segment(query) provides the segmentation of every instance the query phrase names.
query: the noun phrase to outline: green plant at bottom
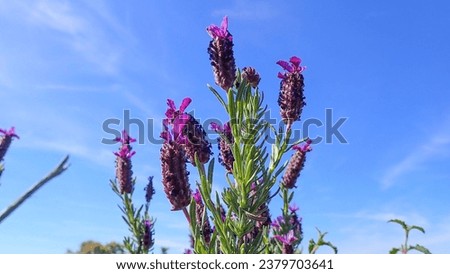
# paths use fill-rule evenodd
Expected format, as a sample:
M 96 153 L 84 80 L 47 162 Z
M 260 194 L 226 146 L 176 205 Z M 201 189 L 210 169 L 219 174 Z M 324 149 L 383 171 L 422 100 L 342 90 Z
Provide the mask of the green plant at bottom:
M 404 244 L 401 245 L 400 248 L 395 247 L 391 249 L 389 253 L 392 254 L 398 254 L 399 252 L 403 254 L 407 254 L 409 251 L 414 250 L 424 254 L 431 254 L 431 253 L 428 249 L 421 245 L 417 244 L 413 246 L 412 245 L 408 245 L 409 235 L 410 231 L 415 230 L 422 231 L 420 232 L 425 233 L 425 231 L 423 227 L 413 225 L 411 226 L 407 225 L 404 221 L 397 219 L 392 219 L 387 222 L 392 223 L 396 223 L 402 226 L 402 227 L 405 232 L 405 239 Z

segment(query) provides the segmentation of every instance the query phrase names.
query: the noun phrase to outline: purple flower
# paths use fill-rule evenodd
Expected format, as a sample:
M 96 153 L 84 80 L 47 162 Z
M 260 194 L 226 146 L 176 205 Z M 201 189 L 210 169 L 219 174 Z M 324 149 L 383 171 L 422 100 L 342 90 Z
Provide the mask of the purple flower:
M 153 225 L 151 221 L 147 219 L 143 222 L 144 229 L 144 233 L 142 241 L 143 245 L 143 247 L 147 252 L 153 245 L 153 230 L 152 232 Z
M 149 176 L 148 179 L 148 183 L 146 187 L 144 188 L 145 192 L 146 192 L 145 197 L 147 204 L 150 203 L 150 202 L 152 198 L 155 193 L 155 190 L 153 186 L 153 176 Z
M 205 213 L 205 209 L 199 189 L 195 189 L 197 190 L 193 193 L 193 197 L 196 204 L 196 223 L 198 227 L 199 227 L 202 234 L 206 243 L 209 243 L 210 241 L 211 234 L 213 231 L 211 227 L 207 214 L 202 224 L 202 221 Z
M 191 102 L 191 98 L 187 97 L 182 102 L 179 110 L 178 111 L 173 100 L 169 99 L 167 101 L 168 108 L 165 114 L 166 118 L 163 121 L 164 130 L 161 134 L 161 136 L 165 141 L 174 140 L 181 143 L 185 142 L 185 138 L 182 134 L 183 129 L 186 125 L 190 118 L 188 114 L 184 112 L 185 110 Z M 173 128 L 171 134 L 168 129 L 170 124 Z
M 187 170 L 185 152 L 181 144 L 173 140 L 168 140 L 163 145 L 160 151 L 161 153 L 161 160 L 162 182 L 165 194 L 172 206 L 171 210 L 181 210 L 190 204 L 191 198 L 191 194 L 188 176 L 189 172 Z
M 202 199 L 201 193 L 200 193 L 199 189 L 196 189 L 194 193 L 193 192 L 193 197 L 197 205 L 198 204 L 203 204 Z
M 310 144 L 312 140 L 308 139 L 305 145 L 301 146 L 297 145 L 292 148 L 296 151 L 292 157 L 289 162 L 287 167 L 285 173 L 282 178 L 282 182 L 285 187 L 289 189 L 294 188 L 297 180 L 303 167 L 306 160 L 306 153 L 311 150 Z
M 282 73 L 279 71 L 278 76 L 281 80 L 280 85 L 280 89 L 278 101 L 280 108 L 280 114 L 284 122 L 287 126 L 289 130 L 293 122 L 299 120 L 304 106 L 306 106 L 304 94 L 304 78 L 302 73 L 305 67 L 300 66 L 301 59 L 293 55 L 288 62 L 280 60 L 276 63 L 286 71 Z
M 129 145 L 131 143 L 136 141 L 136 139 L 129 136 L 129 135 L 124 129 L 122 132 L 122 136 L 120 137 L 115 138 L 115 141 L 122 142 L 120 143 L 125 144 Z
M 223 19 L 220 27 L 212 24 L 213 25 L 208 26 L 207 29 L 208 34 L 210 35 L 212 39 L 228 39 L 226 40 L 232 41 L 232 35 L 229 33 L 228 28 L 228 18 L 226 15 Z
M 296 238 L 301 240 L 303 237 L 302 223 L 302 218 L 299 218 L 296 212 L 294 211 L 295 212 L 291 212 L 289 220 L 290 229 L 291 228 L 293 232 L 294 230 L 294 236 L 295 234 Z
M 228 18 L 225 16 L 220 27 L 211 24 L 207 29 L 208 34 L 212 37 L 208 49 L 209 59 L 210 59 L 216 84 L 226 91 L 233 86 L 236 76 L 236 68 L 233 49 L 233 40 L 231 35 L 228 30 Z
M 209 161 L 210 156 L 212 153 L 211 146 L 206 137 L 206 133 L 198 121 L 191 115 L 185 112 L 185 110 L 192 101 L 190 98 L 185 98 L 182 103 L 179 110 L 177 110 L 174 102 L 170 99 L 167 100 L 168 108 L 166 112 L 166 117 L 163 121 L 164 130 L 161 134 L 161 137 L 167 142 L 171 140 L 182 144 L 189 162 L 195 166 L 195 154 L 201 163 L 205 163 Z M 172 131 L 168 130 L 171 125 Z
M 121 142 L 121 146 L 118 152 L 114 152 L 114 155 L 116 155 L 116 178 L 119 184 L 121 194 L 127 193 L 129 194 L 133 192 L 132 167 L 131 158 L 135 153 L 129 143 L 135 142 L 136 140 L 130 137 L 126 131 L 124 130 L 121 138 L 116 138 L 117 141 Z
M 196 166 L 195 157 L 197 155 L 199 162 L 204 164 L 208 162 L 212 153 L 211 146 L 208 140 L 206 133 L 200 123 L 191 115 L 187 113 L 189 119 L 183 129 L 182 133 L 185 139 L 185 141 L 183 145 L 186 152 L 186 155 L 190 163 L 194 166 Z
M 164 143 L 160 151 L 161 153 L 161 158 L 162 181 L 165 194 L 172 206 L 172 210 L 181 210 L 191 203 L 191 192 L 188 177 L 189 172 L 187 170 L 187 157 L 184 145 L 188 140 L 184 133 L 185 128 L 191 117 L 185 112 L 185 110 L 192 100 L 189 98 L 185 98 L 181 104 L 180 109 L 177 109 L 173 100 L 169 99 L 167 101 L 168 108 L 166 112 L 166 117 L 163 121 L 164 129 L 160 136 L 164 139 Z
M 275 230 L 279 230 L 284 223 L 284 219 L 283 216 L 278 216 L 273 222 L 272 220 L 271 227 Z
M 300 66 L 301 60 L 301 59 L 295 56 L 292 56 L 288 62 L 281 60 L 280 60 L 276 63 L 281 66 L 283 69 L 287 71 L 287 73 L 292 73 L 296 72 L 300 73 L 304 71 L 306 68 L 306 66 Z M 279 72 L 278 76 L 280 79 L 284 79 L 286 78 L 286 74 L 281 74 L 283 73 Z
M 234 157 L 231 148 L 234 142 L 234 138 L 232 134 L 230 124 L 229 122 L 225 123 L 223 127 L 213 122 L 210 125 L 211 128 L 221 135 L 218 139 L 219 157 L 219 163 L 221 163 L 229 173 L 232 173 L 233 169 Z
M 8 130 L 0 129 L 0 162 L 4 160 L 3 159 L 14 137 L 15 138 L 20 139 L 18 135 L 15 133 L 15 129 L 16 128 L 12 127 Z
M 242 76 L 247 82 L 249 84 L 254 88 L 255 88 L 258 86 L 261 79 L 259 73 L 252 67 L 244 67 L 243 69 Z
M 274 238 L 281 242 L 281 243 L 289 245 L 292 245 L 297 239 L 294 234 L 294 231 L 292 230 L 288 230 L 290 231 L 286 234 L 282 235 L 275 235 Z
M 299 207 L 297 205 L 293 204 L 294 205 L 289 205 L 288 209 L 292 212 L 290 213 L 294 213 L 299 210 Z
M 288 230 L 290 231 L 286 234 L 280 235 L 275 235 L 274 238 L 279 241 L 283 244 L 282 253 L 285 254 L 292 254 L 294 253 L 294 249 L 293 244 L 299 239 L 295 237 L 294 232 L 293 230 Z
M 20 138 L 15 132 L 15 127 L 12 127 L 8 130 L 4 129 L 0 129 L 0 134 L 1 132 L 4 136 L 5 137 L 12 137 L 10 138 L 14 137 L 18 139 L 20 139 Z

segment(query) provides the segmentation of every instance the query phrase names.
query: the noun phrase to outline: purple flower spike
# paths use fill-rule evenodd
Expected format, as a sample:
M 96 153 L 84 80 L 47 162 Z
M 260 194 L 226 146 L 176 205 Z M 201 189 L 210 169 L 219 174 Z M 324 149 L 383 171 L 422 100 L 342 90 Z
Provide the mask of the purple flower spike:
M 163 145 L 160 151 L 161 152 L 161 156 L 162 184 L 167 198 L 172 206 L 171 210 L 181 210 L 187 206 L 188 206 L 191 200 L 191 193 L 188 178 L 188 173 L 186 163 L 186 158 L 184 150 L 181 144 L 173 140 L 168 140 Z
M 131 142 L 135 142 L 136 140 L 130 137 L 126 131 L 124 130 L 121 138 L 117 138 L 116 140 L 122 142 L 121 146 L 117 152 L 114 152 L 114 155 L 116 155 L 116 178 L 119 184 L 121 194 L 127 193 L 128 194 L 132 193 L 133 189 L 132 171 L 132 167 L 131 158 L 135 153 L 130 145 Z
M 143 247 L 147 252 L 153 245 L 153 233 L 152 229 L 153 225 L 151 221 L 149 220 L 144 220 L 143 224 L 144 226 L 144 233 L 142 241 L 143 245 Z
M 155 194 L 155 190 L 153 186 L 153 176 L 149 176 L 148 179 L 148 183 L 144 190 L 146 191 L 145 197 L 147 204 L 151 201 L 154 194 Z
M 202 221 L 205 213 L 205 209 L 199 189 L 195 189 L 197 190 L 193 193 L 193 197 L 196 204 L 195 206 L 196 212 L 196 222 L 197 224 L 201 229 L 202 234 L 206 243 L 210 242 L 211 233 L 213 232 L 208 218 L 207 215 L 202 224 Z
M 278 103 L 280 107 L 280 114 L 284 122 L 287 126 L 287 129 L 290 129 L 293 122 L 299 120 L 304 106 L 306 106 L 304 94 L 304 78 L 302 72 L 306 67 L 300 67 L 301 59 L 295 56 L 290 58 L 289 62 L 281 60 L 276 63 L 283 68 L 284 72 L 279 72 L 277 77 L 281 79 Z
M 212 39 L 210 42 L 208 49 L 209 59 L 210 59 L 215 79 L 215 83 L 227 92 L 229 88 L 233 87 L 236 76 L 236 68 L 233 49 L 233 42 L 232 36 L 228 30 L 228 20 L 225 16 L 220 27 L 214 25 L 210 25 L 207 29 L 208 34 L 210 35 Z
M 311 141 L 309 138 L 305 145 L 301 146 L 294 146 L 295 153 L 290 160 L 286 169 L 285 173 L 282 178 L 282 182 L 285 187 L 289 189 L 294 188 L 297 180 L 303 167 L 306 160 L 306 153 L 312 150 L 310 145 Z
M 12 127 L 8 130 L 0 129 L 0 158 L 0 162 L 4 160 L 3 159 L 14 137 L 15 138 L 20 139 L 18 135 L 15 133 L 15 129 L 16 128 Z M 3 133 L 3 136 L 1 136 L 2 135 Z
M 231 127 L 229 122 L 225 123 L 223 127 L 213 122 L 210 125 L 211 129 L 214 130 L 221 135 L 218 139 L 219 155 L 219 162 L 225 167 L 228 172 L 232 173 L 233 169 L 234 157 L 232 153 L 232 146 L 234 142 L 234 138 L 231 131 Z

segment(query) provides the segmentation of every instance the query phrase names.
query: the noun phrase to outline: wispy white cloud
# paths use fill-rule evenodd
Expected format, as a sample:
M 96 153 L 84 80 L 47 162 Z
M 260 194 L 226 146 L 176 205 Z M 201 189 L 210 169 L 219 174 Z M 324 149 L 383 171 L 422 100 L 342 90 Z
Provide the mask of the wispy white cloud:
M 441 133 L 434 136 L 431 139 L 416 147 L 404 158 L 400 161 L 392 166 L 386 171 L 381 180 L 381 184 L 382 188 L 386 189 L 393 186 L 401 177 L 415 170 L 429 161 L 435 159 L 435 157 L 448 157 L 450 152 L 450 133 Z
M 400 246 L 404 239 L 404 235 L 401 228 L 394 224 L 386 223 L 391 219 L 402 219 L 410 225 L 418 225 L 423 227 L 427 230 L 432 226 L 441 225 L 435 223 L 431 226 L 431 221 L 424 216 L 416 212 L 403 212 L 399 213 L 395 211 L 390 210 L 375 211 L 365 210 L 339 216 L 340 220 L 345 220 L 344 224 L 331 232 L 330 239 L 339 249 L 339 253 L 350 254 L 377 254 L 388 253 L 391 248 Z M 410 243 L 413 244 L 419 243 L 428 247 L 430 240 L 436 237 L 442 237 L 441 230 L 437 230 L 425 235 L 415 235 Z M 439 244 L 435 247 L 442 246 L 442 244 Z
M 113 15 L 106 4 L 86 5 L 79 1 L 76 6 L 73 2 L 66 1 L 40 0 L 17 3 L 4 3 L 8 6 L 0 10 L 3 14 L 12 11 L 18 16 L 10 20 L 17 20 L 17 18 L 27 18 L 19 23 L 26 23 L 28 27 L 45 29 L 55 31 L 68 47 L 77 53 L 88 62 L 104 73 L 116 75 L 119 71 L 120 67 L 127 44 L 128 45 L 134 41 L 133 35 L 122 26 Z

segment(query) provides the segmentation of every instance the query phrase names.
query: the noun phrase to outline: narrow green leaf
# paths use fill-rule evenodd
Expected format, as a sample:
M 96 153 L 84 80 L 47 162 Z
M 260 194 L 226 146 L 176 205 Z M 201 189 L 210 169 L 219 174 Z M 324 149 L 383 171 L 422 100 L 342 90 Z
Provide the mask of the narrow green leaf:
M 425 234 L 425 232 L 424 228 L 421 228 L 423 227 L 412 225 L 414 226 L 409 227 L 409 230 L 414 230 L 412 229 L 418 230 Z
M 211 185 L 213 181 L 213 177 L 214 165 L 215 159 L 213 158 L 212 158 L 209 163 L 208 168 L 208 181 Z
M 407 225 L 404 221 L 397 219 L 392 219 L 387 222 L 389 222 L 396 223 L 401 225 L 405 231 L 408 231 L 409 230 Z
M 423 246 L 417 244 L 416 246 L 412 246 L 408 249 L 413 250 L 415 250 L 420 252 L 424 254 L 431 254 L 431 253 L 428 249 Z
M 210 90 L 217 98 L 218 100 L 222 105 L 225 109 L 227 112 L 227 105 L 223 98 L 222 97 L 213 87 L 208 84 L 209 85 L 207 85 Z

